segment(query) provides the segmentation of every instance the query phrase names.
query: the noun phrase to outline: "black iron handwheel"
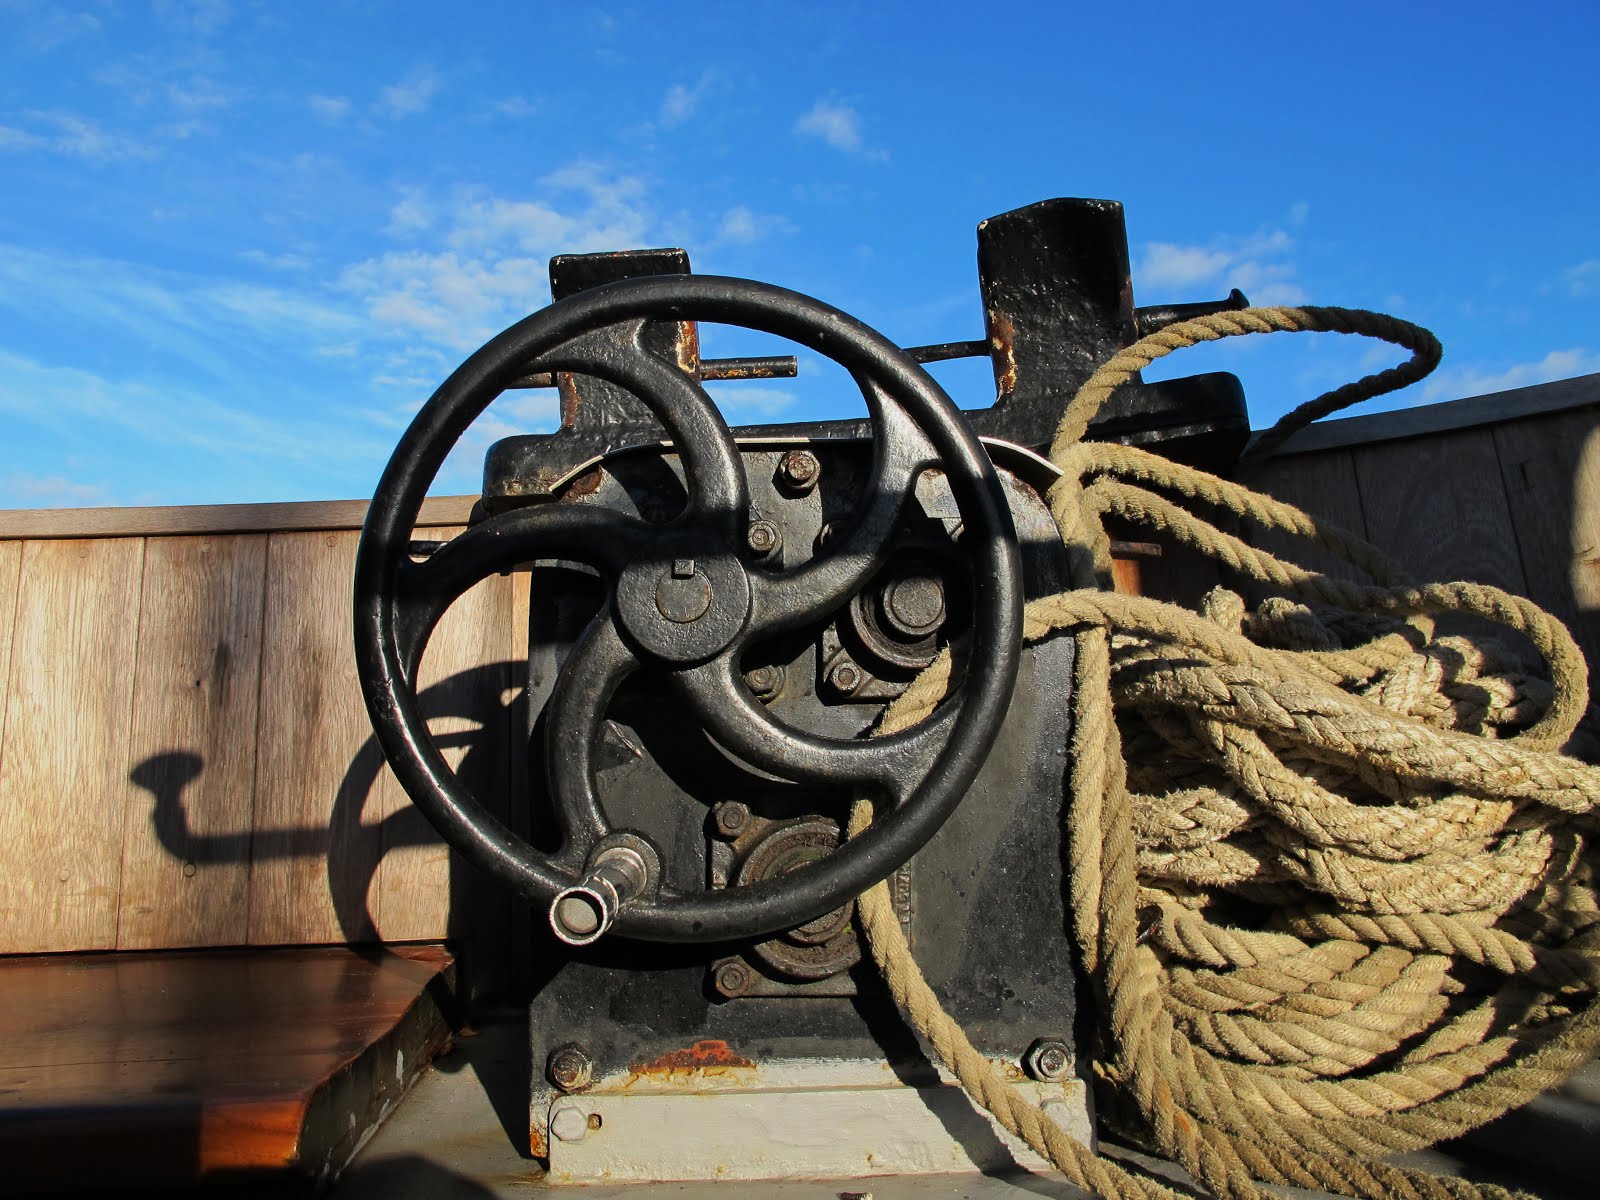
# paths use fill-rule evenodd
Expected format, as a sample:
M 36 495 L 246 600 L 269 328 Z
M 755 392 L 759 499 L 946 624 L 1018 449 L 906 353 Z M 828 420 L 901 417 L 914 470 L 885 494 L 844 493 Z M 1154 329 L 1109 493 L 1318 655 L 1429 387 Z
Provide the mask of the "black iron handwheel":
M 960 801 L 991 745 L 1014 688 L 1021 630 L 1020 565 L 1014 530 L 998 479 L 975 435 L 939 385 L 891 342 L 834 308 L 792 292 L 739 279 L 663 275 L 586 290 L 532 315 L 488 342 L 438 389 L 406 431 L 381 478 L 362 533 L 354 577 L 357 667 L 376 734 L 399 781 L 440 833 L 476 865 L 545 905 L 595 905 L 595 931 L 657 941 L 713 941 L 764 936 L 820 917 L 885 877 L 923 845 Z M 804 869 L 750 886 L 686 894 L 661 885 L 646 836 L 611 829 L 595 792 L 592 752 L 610 700 L 625 677 L 645 663 L 661 665 L 717 742 L 760 769 L 806 784 L 877 787 L 889 800 L 887 814 L 867 832 Z M 841 609 L 884 563 L 889 535 L 918 475 L 935 464 L 944 470 L 961 513 L 973 580 L 972 667 L 957 695 L 916 728 L 866 741 L 820 737 L 780 723 L 756 702 L 740 678 L 743 648 Z M 560 851 L 544 855 L 519 838 L 464 789 L 430 738 L 415 695 L 418 666 L 431 631 L 452 602 L 485 577 L 538 558 L 591 563 L 610 583 L 610 601 L 575 647 L 552 694 L 546 720 L 549 789 L 565 839 Z M 874 466 L 861 511 L 819 557 L 786 574 L 746 564 L 748 485 L 729 430 L 704 390 L 684 371 L 647 350 L 641 337 L 647 320 L 710 321 L 787 337 L 840 363 L 863 388 L 875 432 Z M 423 499 L 446 456 L 470 424 L 513 379 L 531 369 L 580 373 L 625 387 L 661 419 L 684 466 L 688 505 L 665 525 L 591 506 L 540 503 L 487 517 L 420 562 L 407 553 Z

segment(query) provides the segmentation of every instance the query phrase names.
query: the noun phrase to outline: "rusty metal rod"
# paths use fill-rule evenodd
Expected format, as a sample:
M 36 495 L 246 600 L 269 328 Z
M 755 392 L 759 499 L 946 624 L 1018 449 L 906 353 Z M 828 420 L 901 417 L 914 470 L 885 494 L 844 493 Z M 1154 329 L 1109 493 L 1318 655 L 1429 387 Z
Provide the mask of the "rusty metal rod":
M 793 356 L 776 355 L 702 360 L 699 366 L 699 378 L 704 381 L 779 378 L 791 378 L 797 376 L 797 359 Z M 534 372 L 515 379 L 507 387 L 513 389 L 548 388 L 556 385 L 551 372 Z
M 989 343 L 984 339 L 944 343 L 905 348 L 905 352 L 914 360 L 920 363 L 928 363 L 968 357 L 988 357 L 990 353 Z

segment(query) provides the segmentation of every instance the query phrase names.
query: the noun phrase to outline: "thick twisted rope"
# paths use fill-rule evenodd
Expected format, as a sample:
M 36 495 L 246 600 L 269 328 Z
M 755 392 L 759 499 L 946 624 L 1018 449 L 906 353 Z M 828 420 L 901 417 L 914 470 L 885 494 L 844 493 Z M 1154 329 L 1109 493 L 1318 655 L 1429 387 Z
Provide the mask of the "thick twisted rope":
M 1355 1196 L 1474 1200 L 1511 1196 L 1505 1189 L 1391 1166 L 1381 1158 L 1461 1134 L 1556 1085 L 1600 1048 L 1600 905 L 1590 842 L 1600 801 L 1600 770 L 1560 753 L 1588 707 L 1587 669 L 1567 630 L 1532 603 L 1480 584 L 1414 584 L 1378 550 L 1234 483 L 1125 447 L 1083 442 L 1090 421 L 1115 388 L 1160 356 L 1201 341 L 1253 333 L 1317 330 L 1374 335 L 1412 350 L 1412 359 L 1302 405 L 1256 443 L 1263 454 L 1313 418 L 1421 378 L 1438 362 L 1439 345 L 1427 331 L 1380 314 L 1329 308 L 1261 308 L 1173 324 L 1107 361 L 1067 405 L 1050 456 L 1065 474 L 1047 496 L 1067 549 L 1075 589 L 1027 605 L 1024 637 L 1076 639 L 1068 880 L 1077 947 L 1100 995 L 1102 1022 L 1091 1065 L 1128 1134 L 1176 1161 L 1219 1197 L 1260 1198 L 1263 1184 L 1311 1187 Z M 860 898 L 862 926 L 895 1001 L 977 1102 L 1080 1186 L 1107 1197 L 1170 1197 L 1169 1188 L 1089 1153 L 1019 1094 L 947 1016 L 921 976 L 881 883 Z M 1211 557 L 1244 588 L 1270 592 L 1251 612 L 1240 593 L 1217 589 L 1201 613 L 1100 589 L 1110 567 L 1106 515 L 1160 532 Z M 1214 519 L 1312 541 L 1366 575 L 1368 584 L 1339 581 L 1271 556 Z M 923 720 L 952 690 L 952 664 L 942 656 L 884 714 L 879 734 Z M 1503 627 L 1511 640 L 1435 636 L 1434 614 L 1462 612 Z M 852 833 L 871 821 L 865 801 L 852 813 Z

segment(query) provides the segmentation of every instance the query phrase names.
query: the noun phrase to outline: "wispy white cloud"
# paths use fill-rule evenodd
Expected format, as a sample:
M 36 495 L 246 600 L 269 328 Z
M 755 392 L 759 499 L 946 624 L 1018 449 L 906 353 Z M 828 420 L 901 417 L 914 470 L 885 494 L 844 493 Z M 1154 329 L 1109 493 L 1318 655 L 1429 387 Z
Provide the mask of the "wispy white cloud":
M 803 136 L 814 137 L 843 152 L 880 160 L 888 159 L 887 151 L 869 148 L 863 138 L 860 115 L 850 105 L 828 98 L 818 100 L 811 110 L 799 117 L 794 126 L 794 132 Z
M 68 444 L 77 446 L 86 436 L 103 441 L 110 434 L 126 444 L 160 445 L 166 453 L 183 452 L 216 456 L 210 465 L 223 470 L 244 465 L 327 469 L 330 446 L 338 446 L 340 455 L 381 462 L 388 449 L 385 439 L 351 422 L 337 422 L 315 412 L 220 400 L 195 388 L 159 378 L 112 377 L 80 368 L 47 364 L 0 349 L 0 409 L 12 422 L 53 427 L 64 433 Z
M 8 322 L 25 317 L 95 331 L 97 339 L 112 342 L 124 340 L 156 349 L 213 381 L 230 386 L 252 378 L 259 359 L 282 361 L 285 345 L 312 354 L 323 344 L 347 341 L 365 331 L 362 314 L 311 289 L 275 287 L 231 280 L 195 279 L 106 258 L 55 254 L 13 245 L 0 245 L 0 310 L 12 309 Z
M 530 116 L 537 112 L 539 106 L 519 94 L 496 101 L 492 106 L 492 111 L 499 115 L 514 118 L 522 118 Z
M 1418 402 L 1423 403 L 1477 396 L 1600 372 L 1600 352 L 1581 347 L 1551 351 L 1536 361 L 1499 365 L 1478 363 L 1457 365 L 1437 370 L 1422 386 Z
M 754 243 L 774 234 L 792 232 L 795 226 L 788 218 L 778 214 L 758 213 L 743 205 L 739 205 L 727 210 L 719 223 L 713 242 L 718 245 Z
M 678 83 L 670 86 L 660 105 L 659 120 L 663 126 L 669 128 L 679 125 L 693 116 L 713 79 L 713 74 L 707 70 L 693 86 Z
M 97 122 L 70 113 L 34 111 L 25 114 L 36 128 L 32 130 L 0 125 L 0 150 L 22 151 L 39 150 L 81 159 L 96 164 L 133 160 L 147 160 L 156 156 L 154 148 L 133 138 L 103 129 Z
M 403 187 L 399 199 L 390 209 L 390 220 L 385 232 L 391 236 L 406 236 L 428 229 L 435 219 L 434 207 L 417 187 Z
M 37 476 L 24 472 L 17 472 L 0 478 L 0 507 L 74 507 L 91 505 L 105 502 L 109 494 L 105 484 L 92 484 L 66 478 L 60 475 Z
M 88 12 L 73 12 L 52 6 L 31 10 L 23 37 L 32 48 L 39 51 L 48 51 L 81 37 L 96 33 L 103 27 L 99 18 Z
M 1294 239 L 1282 229 L 1268 229 L 1243 237 L 1223 235 L 1205 244 L 1154 242 L 1145 245 L 1134 270 L 1134 285 L 1143 294 L 1167 292 L 1186 293 L 1199 288 L 1225 289 L 1240 288 L 1254 305 L 1301 304 L 1306 297 L 1296 278 L 1296 269 L 1292 257 Z
M 44 144 L 45 139 L 36 134 L 10 126 L 0 125 L 0 151 L 18 151 L 38 148 Z
M 234 10 L 229 0 L 157 0 L 155 10 L 163 22 L 181 31 L 206 36 L 217 32 L 232 19 Z
M 1230 256 L 1224 252 L 1200 246 L 1157 242 L 1147 244 L 1135 271 L 1135 279 L 1142 288 L 1185 288 L 1216 278 L 1231 262 Z
M 190 112 L 215 110 L 229 107 L 233 101 L 233 95 L 214 81 L 204 76 L 196 76 L 182 83 L 169 83 L 166 89 L 168 102 L 177 110 Z
M 302 271 L 312 265 L 312 259 L 305 255 L 288 252 L 271 253 L 258 249 L 250 249 L 239 252 L 238 256 L 241 260 L 280 270 L 291 271 Z
M 392 117 L 415 115 L 425 110 L 438 90 L 438 82 L 430 75 L 420 75 L 393 85 L 383 87 L 379 92 L 379 109 Z
M 577 163 L 539 179 L 529 196 L 513 198 L 465 188 L 440 201 L 416 191 L 406 194 L 391 215 L 392 234 L 428 234 L 427 244 L 391 251 L 347 267 L 339 283 L 346 292 L 360 298 L 375 325 L 393 336 L 421 336 L 454 352 L 474 348 L 493 333 L 548 300 L 547 261 L 553 253 L 586 252 L 647 244 L 652 221 L 644 202 L 644 186 L 638 178 L 606 171 L 594 164 Z
M 345 118 L 351 110 L 351 102 L 347 97 L 313 94 L 307 98 L 307 105 L 315 116 L 326 122 L 335 123 Z
M 736 421 L 753 419 L 776 420 L 792 410 L 798 402 L 796 394 L 785 389 L 740 381 L 727 381 L 720 383 L 707 383 L 706 388 L 725 417 Z
M 1562 274 L 1562 281 L 1571 295 L 1576 297 L 1600 291 L 1600 259 L 1589 259 L 1566 269 Z

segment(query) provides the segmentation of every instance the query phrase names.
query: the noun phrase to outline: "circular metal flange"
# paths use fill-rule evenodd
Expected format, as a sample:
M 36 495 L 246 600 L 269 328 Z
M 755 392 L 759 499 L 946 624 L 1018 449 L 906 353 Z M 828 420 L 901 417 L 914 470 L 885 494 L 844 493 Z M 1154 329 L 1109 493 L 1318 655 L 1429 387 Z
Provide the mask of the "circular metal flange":
M 861 948 L 851 921 L 855 908 L 853 901 L 752 947 L 750 952 L 778 974 L 802 981 L 827 979 L 860 962 Z M 818 816 L 775 822 L 764 829 L 741 863 L 737 878 L 740 887 L 780 879 L 836 851 L 841 839 L 838 823 Z
M 966 421 L 933 379 L 892 343 L 834 308 L 781 288 L 712 276 L 660 276 L 592 288 L 552 305 L 496 336 L 451 375 L 413 420 L 382 475 L 363 529 L 354 576 L 357 670 L 376 735 L 400 783 L 429 820 L 468 860 L 547 908 L 559 896 L 574 902 L 569 940 L 589 940 L 595 918 L 619 936 L 678 942 L 757 938 L 823 921 L 918 850 L 953 810 L 984 760 L 1010 700 L 1021 646 L 1021 575 L 1014 529 L 995 470 Z M 627 862 L 602 863 L 595 854 L 614 835 L 596 791 L 594 751 L 611 699 L 629 673 L 654 663 L 719 744 L 757 768 L 802 784 L 844 790 L 870 787 L 891 799 L 884 816 L 863 834 L 785 874 L 698 894 L 633 888 Z M 964 527 L 962 546 L 969 566 L 973 670 L 955 698 L 910 731 L 871 740 L 834 739 L 778 722 L 754 697 L 739 667 L 747 647 L 835 616 L 880 572 L 891 553 L 895 526 L 920 473 L 943 468 Z M 564 842 L 556 853 L 541 852 L 512 832 L 463 786 L 429 734 L 415 687 L 424 648 L 446 608 L 483 578 L 541 558 L 590 564 L 612 583 L 611 603 L 573 648 L 555 685 L 544 719 L 549 790 Z M 642 333 L 650 320 L 722 322 L 789 339 L 842 365 L 862 388 L 875 434 L 873 467 L 857 514 L 841 514 L 818 556 L 788 571 L 740 563 L 749 553 L 749 484 L 729 430 L 702 387 L 676 364 L 647 350 Z M 594 505 L 552 503 L 494 512 L 418 563 L 407 554 L 428 488 L 458 440 L 501 391 L 532 368 L 599 377 L 632 393 L 661 421 L 684 468 L 684 510 L 661 525 Z M 819 470 L 797 457 L 785 479 L 794 489 L 815 484 Z M 926 619 L 933 597 L 911 593 L 904 608 L 915 624 Z
M 623 628 L 644 652 L 672 664 L 701 662 L 727 647 L 743 629 L 750 612 L 751 589 L 743 564 L 730 553 L 690 555 L 686 554 L 664 559 L 652 558 L 627 565 L 617 580 L 614 605 Z

